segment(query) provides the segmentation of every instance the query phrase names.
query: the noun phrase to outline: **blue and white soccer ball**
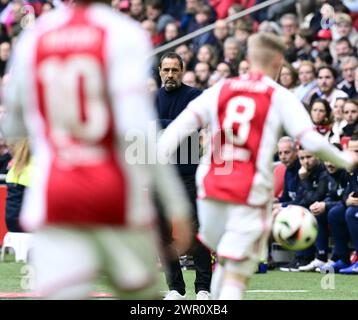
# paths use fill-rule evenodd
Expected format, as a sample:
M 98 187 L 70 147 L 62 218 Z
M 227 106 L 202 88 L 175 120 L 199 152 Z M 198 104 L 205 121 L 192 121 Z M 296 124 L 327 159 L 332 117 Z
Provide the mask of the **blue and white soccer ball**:
M 314 216 L 309 210 L 303 207 L 294 205 L 289 205 L 281 210 L 276 217 L 273 223 L 272 233 L 275 240 L 277 242 L 283 247 L 289 250 L 302 250 L 307 248 L 315 242 L 317 236 L 318 230 L 316 218 Z

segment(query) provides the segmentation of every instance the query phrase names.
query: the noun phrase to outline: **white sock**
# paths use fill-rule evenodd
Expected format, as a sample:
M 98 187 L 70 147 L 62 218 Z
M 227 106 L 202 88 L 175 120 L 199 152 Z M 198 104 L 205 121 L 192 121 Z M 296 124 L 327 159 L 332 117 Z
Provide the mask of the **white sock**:
M 219 296 L 218 300 L 241 300 L 243 299 L 243 295 L 245 291 L 246 287 L 242 282 L 238 280 L 228 279 L 224 279 L 222 285 Z
M 222 284 L 224 273 L 224 268 L 221 264 L 217 263 L 214 270 L 211 281 L 211 296 L 212 300 L 217 300 L 219 299 L 219 295 Z

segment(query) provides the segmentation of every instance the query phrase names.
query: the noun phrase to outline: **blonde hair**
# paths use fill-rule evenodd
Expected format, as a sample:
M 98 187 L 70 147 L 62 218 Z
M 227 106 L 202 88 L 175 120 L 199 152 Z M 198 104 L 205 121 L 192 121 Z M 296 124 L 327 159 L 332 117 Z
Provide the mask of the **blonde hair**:
M 14 172 L 15 177 L 18 178 L 21 174 L 24 168 L 29 164 L 31 155 L 29 142 L 28 139 L 22 139 L 16 143 L 14 150 L 13 166 Z
M 282 39 L 276 35 L 272 33 L 266 32 L 262 32 L 260 33 L 254 34 L 248 38 L 248 56 L 254 59 L 252 60 L 261 63 L 266 64 L 270 62 L 275 54 L 279 54 L 283 55 L 283 54 L 286 49 L 286 47 Z
M 313 62 L 308 60 L 304 60 L 300 62 L 298 67 L 297 70 L 299 71 L 301 67 L 306 66 L 312 67 L 311 68 L 314 74 L 316 72 L 315 67 Z

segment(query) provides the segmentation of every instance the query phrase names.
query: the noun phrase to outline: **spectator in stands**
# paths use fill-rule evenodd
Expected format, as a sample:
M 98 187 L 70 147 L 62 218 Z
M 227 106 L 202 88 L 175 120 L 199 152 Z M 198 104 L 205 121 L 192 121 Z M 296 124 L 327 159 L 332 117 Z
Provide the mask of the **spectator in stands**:
M 345 101 L 343 108 L 343 117 L 344 119 L 347 123 L 347 125 L 342 129 L 343 131 L 342 137 L 351 137 L 354 133 L 354 132 L 358 131 L 358 104 L 357 100 L 355 100 L 349 99 Z
M 189 71 L 193 71 L 194 70 L 195 62 L 193 51 L 190 48 L 188 44 L 184 43 L 181 44 L 175 48 L 175 53 L 176 53 L 182 58 L 185 68 L 185 70 Z
M 244 0 L 246 1 L 238 0 L 209 0 L 209 3 L 215 10 L 219 19 L 221 19 L 226 18 L 229 14 L 230 8 L 234 5 L 239 5 L 242 9 L 251 7 L 255 4 L 255 0 Z
M 145 7 L 144 0 L 132 0 L 130 1 L 130 5 L 129 12 L 131 17 L 136 20 L 140 22 L 141 22 L 146 19 L 146 12 Z
M 328 138 L 330 136 L 331 132 L 332 123 L 331 116 L 331 108 L 327 100 L 323 99 L 315 99 L 311 104 L 308 109 L 311 119 L 315 127 L 315 130 L 324 136 Z
M 354 48 L 358 45 L 358 35 L 357 31 L 353 28 L 352 23 L 352 19 L 349 14 L 343 13 L 337 13 L 334 18 L 335 18 L 335 23 L 331 28 L 333 36 L 333 39 L 336 40 L 347 37 Z
M 198 88 L 203 89 L 209 88 L 208 87 L 208 82 L 210 77 L 212 73 L 212 70 L 210 64 L 206 62 L 198 62 L 195 66 L 194 70 L 196 77 L 198 85 Z
M 303 104 L 304 103 L 307 107 L 310 94 L 310 92 L 316 88 L 317 86 L 317 81 L 315 75 L 315 69 L 314 64 L 310 61 L 301 61 L 298 67 L 298 77 L 300 85 L 295 88 L 293 92 L 300 100 Z
M 158 46 L 162 44 L 164 40 L 164 34 L 162 33 L 158 33 L 155 21 L 148 19 L 141 21 L 141 23 L 142 27 L 147 31 L 150 36 L 151 41 L 153 46 L 154 47 Z
M 230 64 L 234 74 L 235 73 L 236 73 L 238 69 L 239 62 L 240 62 L 243 56 L 243 52 L 241 52 L 239 43 L 238 42 L 234 37 L 229 37 L 225 40 L 224 45 L 224 61 Z
M 356 54 L 355 53 L 354 49 L 349 40 L 347 37 L 346 37 L 338 39 L 336 42 L 333 43 L 333 47 L 331 51 L 332 54 L 334 59 L 334 68 L 338 71 L 341 67 L 341 62 L 344 57 L 352 56 Z
M 146 11 L 146 15 L 147 19 L 148 19 L 155 22 L 156 24 L 156 29 L 158 34 L 163 34 L 165 29 L 165 26 L 170 22 L 175 22 L 174 18 L 167 14 L 163 14 L 163 9 L 164 9 L 162 0 L 146 0 L 146 7 L 145 5 Z
M 216 53 L 213 47 L 209 44 L 203 44 L 199 49 L 196 56 L 198 62 L 210 63 L 209 64 L 212 70 L 213 69 L 214 69 L 217 64 L 218 58 Z
M 357 92 L 354 85 L 355 73 L 356 68 L 357 70 L 358 64 L 358 59 L 353 56 L 343 57 L 340 66 L 342 73 L 343 80 L 337 85 L 337 88 L 347 93 L 348 97 L 352 99 L 356 97 L 357 93 Z
M 212 44 L 216 51 L 219 61 L 223 60 L 224 54 L 224 42 L 228 36 L 229 34 L 229 28 L 227 24 L 224 20 L 217 20 L 215 23 L 213 33 L 213 42 Z
M 298 32 L 299 28 L 299 24 L 298 19 L 296 15 L 291 13 L 287 13 L 287 14 L 282 15 L 279 21 L 282 29 L 282 35 L 285 37 L 292 38 L 292 40 L 297 32 Z
M 278 82 L 280 84 L 284 87 L 292 91 L 296 88 L 298 77 L 297 71 L 293 68 L 291 64 L 285 61 L 281 69 Z
M 213 22 L 211 16 L 212 12 L 210 7 L 206 5 L 202 5 L 196 12 L 194 17 L 195 21 L 190 32 L 192 32 L 207 26 Z M 192 41 L 193 49 L 195 53 L 197 53 L 200 47 L 205 44 L 214 44 L 216 41 L 212 32 L 210 31 L 209 31 L 195 37 Z
M 198 87 L 197 81 L 196 80 L 196 76 L 194 72 L 195 71 L 187 71 L 183 74 L 183 78 L 182 80 L 183 84 L 184 84 L 191 87 Z
M 358 179 L 358 169 L 355 169 L 353 173 L 350 174 L 349 179 L 349 183 L 346 194 L 349 194 L 345 201 L 347 208 L 345 214 L 345 218 L 354 250 L 358 251 L 358 194 L 358 187 L 357 183 Z M 348 150 L 353 152 L 358 153 L 358 136 L 357 132 L 355 132 L 348 143 Z M 358 261 L 348 267 L 340 269 L 338 273 L 345 274 L 351 274 L 358 275 Z M 347 250 L 346 246 L 344 249 Z
M 345 92 L 336 88 L 336 84 L 337 74 L 335 70 L 330 66 L 321 66 L 317 71 L 317 81 L 318 87 L 312 91 L 310 100 L 310 104 L 311 102 L 318 98 L 322 98 L 327 100 L 330 104 L 331 108 L 333 108 L 337 98 L 346 98 L 349 96 Z
M 220 79 L 227 78 L 233 76 L 231 68 L 229 64 L 225 62 L 220 62 L 217 66 L 215 71 L 220 77 Z
M 16 143 L 14 151 L 15 151 L 11 167 L 6 176 L 7 191 L 6 206 L 6 221 L 7 229 L 11 232 L 23 232 L 23 230 L 19 223 L 19 217 L 25 191 L 31 183 L 32 178 L 33 164 L 31 158 L 30 147 L 27 139 L 23 139 Z
M 312 53 L 312 42 L 313 40 L 312 31 L 308 29 L 300 29 L 295 35 L 294 41 L 294 45 L 296 50 L 296 58 L 298 63 L 301 61 L 309 60 L 313 60 Z
M 206 4 L 204 0 L 186 0 L 185 14 L 181 17 L 180 26 L 181 31 L 185 34 L 193 31 L 197 29 L 195 18 L 196 13 L 200 11 Z M 215 21 L 216 14 L 214 10 L 209 6 L 211 10 L 210 19 L 210 23 L 214 21 Z
M 346 210 L 344 193 L 347 192 L 347 197 L 350 192 L 348 189 L 349 177 L 348 173 L 344 170 L 338 169 L 328 162 L 325 162 L 326 169 L 328 173 L 327 178 L 328 178 L 327 183 L 328 192 L 322 206 L 327 214 L 328 223 L 332 240 L 333 248 L 332 256 L 328 262 L 316 269 L 316 271 L 327 272 L 331 272 L 332 270 L 337 273 L 341 269 L 346 268 L 350 266 L 350 260 L 349 241 L 350 237 L 345 218 L 345 214 Z
M 324 50 L 326 51 L 319 52 L 315 58 L 314 63 L 315 68 L 317 71 L 320 67 L 325 66 L 331 66 L 333 63 L 333 58 L 328 50 Z
M 332 35 L 330 30 L 328 29 L 322 29 L 320 30 L 319 30 L 316 36 L 317 40 L 314 44 L 314 49 L 311 54 L 313 58 L 316 58 L 319 54 L 319 53 L 328 51 L 329 52 L 332 39 Z
M 176 23 L 174 22 L 170 22 L 166 24 L 164 31 L 164 43 L 168 43 L 178 38 L 180 34 L 179 33 L 179 29 Z
M 223 79 L 228 78 L 232 76 L 232 73 L 231 68 L 229 64 L 225 62 L 220 62 L 217 66 L 215 70 L 211 75 L 208 82 L 208 87 L 210 87 L 217 83 L 219 81 Z
M 184 14 L 186 5 L 185 1 L 181 0 L 163 0 L 164 9 L 164 13 L 168 14 L 174 18 L 175 20 L 179 22 Z
M 277 23 L 273 21 L 269 21 L 265 20 L 266 21 L 262 21 L 258 27 L 258 32 L 268 32 L 273 33 L 277 35 L 283 34 L 282 33 L 282 31 L 280 27 Z
M 240 46 L 241 51 L 245 54 L 246 54 L 248 37 L 252 34 L 253 30 L 253 24 L 252 20 L 244 19 L 239 19 L 236 23 L 234 36 L 237 40 Z
M 332 131 L 331 137 L 330 135 L 329 140 L 331 143 L 335 143 L 339 144 L 343 133 L 343 128 L 347 125 L 347 121 L 344 119 L 343 114 L 343 107 L 347 99 L 345 98 L 337 98 L 334 106 L 332 110 L 333 119 L 332 128 L 331 133 Z
M 184 65 L 182 59 L 178 54 L 172 52 L 166 54 L 161 57 L 159 65 L 159 71 L 162 81 L 162 87 L 157 91 L 156 102 L 159 117 L 161 124 L 164 129 L 184 110 L 189 102 L 201 94 L 201 90 L 186 85 L 182 83 L 182 78 L 184 70 Z M 168 270 L 166 273 L 166 279 L 170 290 L 165 299 L 168 300 L 181 300 L 185 299 L 185 285 L 178 257 L 173 251 L 172 246 L 172 232 L 170 226 L 164 221 L 161 206 L 157 201 L 157 206 L 159 210 L 160 224 L 162 232 L 162 240 L 168 263 Z M 185 186 L 193 207 L 193 218 L 196 230 L 198 227 L 198 221 L 196 209 L 196 197 L 195 174 L 198 165 L 199 149 L 199 142 L 195 138 L 190 138 L 191 142 L 184 143 L 178 152 L 178 168 L 180 176 Z M 193 256 L 196 270 L 195 291 L 197 295 L 197 299 L 209 299 L 211 275 L 211 256 L 209 251 L 200 243 L 196 239 L 193 249 Z M 188 164 L 182 164 L 181 160 L 184 154 Z M 197 157 L 192 153 L 197 151 Z
M 237 74 L 238 72 L 238 76 L 239 75 L 247 74 L 250 70 L 250 65 L 248 60 L 247 59 L 243 59 L 239 64 Z

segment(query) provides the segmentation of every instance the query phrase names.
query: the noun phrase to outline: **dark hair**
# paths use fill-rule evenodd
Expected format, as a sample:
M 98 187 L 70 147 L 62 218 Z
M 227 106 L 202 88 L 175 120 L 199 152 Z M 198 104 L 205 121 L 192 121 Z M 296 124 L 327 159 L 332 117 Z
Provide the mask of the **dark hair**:
M 184 64 L 182 59 L 181 56 L 174 52 L 168 52 L 161 56 L 159 64 L 159 68 L 161 68 L 163 60 L 167 58 L 173 59 L 177 59 L 179 61 L 181 70 L 185 69 L 184 68 Z
M 319 52 L 317 58 L 318 58 L 322 61 L 328 65 L 331 65 L 333 63 L 333 59 L 332 56 L 328 50 L 324 50 L 324 51 Z M 317 75 L 317 72 L 316 73 Z
M 305 39 L 308 43 L 312 43 L 314 38 L 314 35 L 311 29 L 303 28 L 301 30 L 300 28 L 297 34 L 302 38 Z
M 335 80 L 336 78 L 337 80 L 337 72 L 334 68 L 329 65 L 322 65 L 324 66 L 320 66 L 317 70 L 317 78 L 321 70 L 326 69 L 328 69 L 332 74 Z
M 311 116 L 311 111 L 314 104 L 317 103 L 322 103 L 324 106 L 326 114 L 327 122 L 326 120 L 324 124 L 325 124 L 329 123 L 331 118 L 331 108 L 329 102 L 325 99 L 317 98 L 319 99 L 314 99 L 310 104 L 308 108 L 309 113 Z
M 154 8 L 155 9 L 159 10 L 163 10 L 164 7 L 163 2 L 162 0 L 145 0 L 145 6 L 150 6 Z
M 336 41 L 336 44 L 345 42 L 348 43 L 350 49 L 353 49 L 353 47 L 348 37 L 342 37 Z
M 358 109 L 358 101 L 354 99 L 347 99 L 346 98 L 345 103 L 343 106 L 343 111 L 345 106 L 348 102 L 349 103 L 354 104 Z

